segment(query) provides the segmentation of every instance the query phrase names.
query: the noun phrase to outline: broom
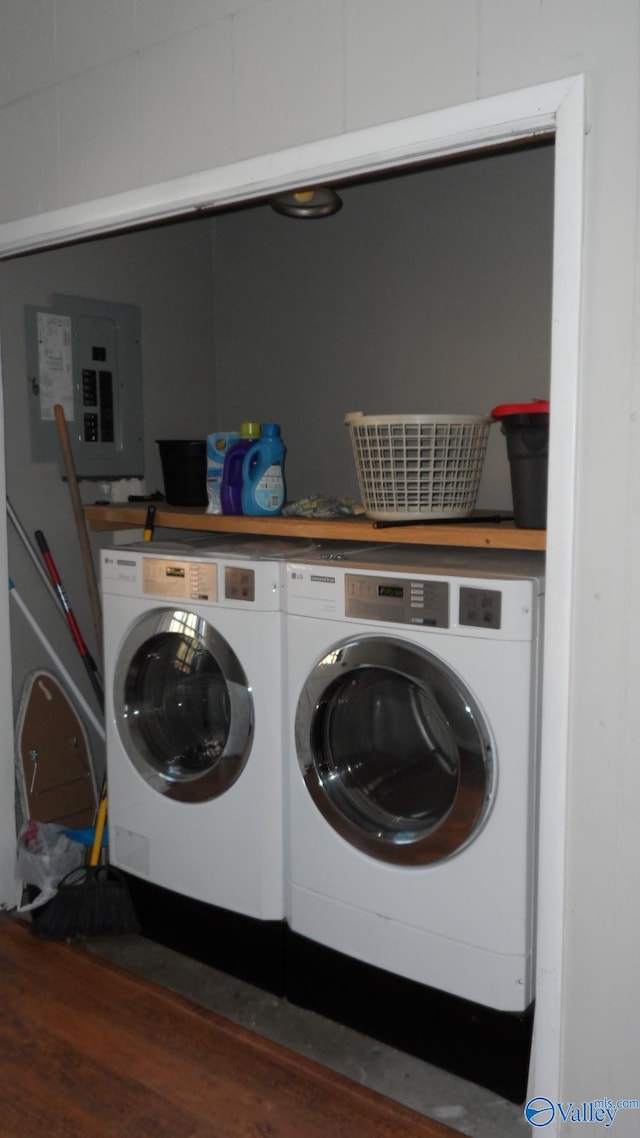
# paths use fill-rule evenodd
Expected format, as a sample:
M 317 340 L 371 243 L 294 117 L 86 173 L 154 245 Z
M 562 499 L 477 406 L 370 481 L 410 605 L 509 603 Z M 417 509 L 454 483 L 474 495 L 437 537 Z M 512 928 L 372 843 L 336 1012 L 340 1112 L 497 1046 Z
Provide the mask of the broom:
M 111 934 L 130 934 L 139 932 L 140 928 L 125 879 L 114 866 L 99 864 L 107 813 L 106 783 L 103 783 L 94 836 L 88 864 L 74 869 L 62 879 L 53 898 L 39 909 L 33 911 L 31 928 L 34 935 L 41 939 L 58 941 L 83 939 L 87 937 Z

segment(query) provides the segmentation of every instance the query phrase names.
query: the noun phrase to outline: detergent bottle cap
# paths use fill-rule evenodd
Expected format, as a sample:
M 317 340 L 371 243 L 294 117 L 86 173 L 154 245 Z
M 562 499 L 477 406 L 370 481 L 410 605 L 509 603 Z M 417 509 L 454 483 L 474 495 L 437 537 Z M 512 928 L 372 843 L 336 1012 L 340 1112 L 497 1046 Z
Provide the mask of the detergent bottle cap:
M 280 428 L 279 424 L 275 423 L 262 423 L 262 437 L 280 437 Z
M 259 422 L 251 421 L 242 422 L 240 428 L 240 437 L 244 439 L 259 439 L 261 432 L 261 425 Z

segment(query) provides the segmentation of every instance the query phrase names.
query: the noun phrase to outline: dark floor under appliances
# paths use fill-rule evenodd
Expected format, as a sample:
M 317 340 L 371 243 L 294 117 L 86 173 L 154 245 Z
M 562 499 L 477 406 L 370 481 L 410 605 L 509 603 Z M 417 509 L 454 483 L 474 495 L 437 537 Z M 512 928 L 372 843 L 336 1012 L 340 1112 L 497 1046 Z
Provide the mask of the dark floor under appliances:
M 497 1011 L 362 963 L 291 932 L 287 933 L 286 996 L 295 1005 L 306 1008 L 490 1090 L 518 1105 L 525 1102 L 533 1023 L 533 1005 L 523 1013 Z
M 283 1138 L 325 1138 L 328 1134 L 359 1138 L 456 1138 L 457 1131 L 213 1012 L 149 980 L 108 962 L 73 944 L 42 943 L 29 935 L 27 923 L 4 915 L 0 920 L 0 991 L 3 1007 L 0 1082 L 4 1135 L 28 1138 L 47 1133 L 73 1138 L 133 1138 L 145 1133 L 158 1138 L 223 1138 L 276 1134 Z
M 523 1013 L 501 1012 L 433 989 L 352 959 L 291 932 L 284 922 L 260 921 L 211 906 L 126 875 L 143 936 L 292 1002 L 488 1089 L 517 1105 L 525 1101 L 533 1024 L 533 1005 Z
M 286 927 L 284 921 L 270 921 L 258 920 L 195 900 L 129 874 L 124 873 L 143 936 L 189 957 L 279 996 L 285 995 L 285 939 Z

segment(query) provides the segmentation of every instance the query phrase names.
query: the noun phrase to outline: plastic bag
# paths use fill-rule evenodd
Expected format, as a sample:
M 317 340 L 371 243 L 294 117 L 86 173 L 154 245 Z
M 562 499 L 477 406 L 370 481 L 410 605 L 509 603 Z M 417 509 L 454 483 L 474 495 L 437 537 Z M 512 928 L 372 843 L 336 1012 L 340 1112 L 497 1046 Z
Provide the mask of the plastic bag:
M 84 859 L 85 852 L 82 846 L 65 835 L 61 827 L 55 824 L 29 820 L 21 829 L 18 837 L 16 875 L 23 884 L 37 887 L 41 891 L 30 903 L 19 907 L 17 912 L 24 912 L 42 906 L 55 895 L 59 883 L 66 874 L 80 865 Z

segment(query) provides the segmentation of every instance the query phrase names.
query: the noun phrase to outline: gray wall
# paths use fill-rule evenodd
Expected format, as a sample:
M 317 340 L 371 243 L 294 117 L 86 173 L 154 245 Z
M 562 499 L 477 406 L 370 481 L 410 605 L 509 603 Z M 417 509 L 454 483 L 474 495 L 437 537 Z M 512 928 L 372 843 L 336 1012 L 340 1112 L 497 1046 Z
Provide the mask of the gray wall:
M 213 324 L 211 316 L 212 270 L 209 222 L 200 221 L 166 227 L 32 255 L 0 265 L 0 318 L 5 406 L 5 439 L 8 498 L 31 539 L 36 528 L 44 532 L 89 650 L 98 656 L 75 521 L 61 463 L 31 462 L 23 305 L 49 304 L 52 291 L 138 305 L 141 310 L 146 475 L 149 490 L 163 489 L 156 438 L 200 436 L 204 423 L 215 421 Z M 9 526 L 9 568 L 20 594 L 91 706 L 94 697 L 70 635 L 14 530 Z M 19 611 L 12 605 L 11 618 L 14 703 L 18 700 L 26 673 L 35 667 L 53 666 Z M 103 483 L 81 482 L 83 501 L 104 497 Z M 93 550 L 111 543 L 112 534 L 91 534 Z M 95 740 L 97 764 L 102 762 L 101 747 Z
M 554 151 L 546 145 L 459 162 L 342 189 L 343 210 L 329 219 L 306 221 L 284 218 L 266 205 L 220 216 L 214 223 L 217 417 L 222 429 L 234 429 L 242 419 L 280 421 L 288 450 L 286 469 L 289 498 L 315 493 L 359 496 L 344 413 L 358 409 L 367 413 L 488 413 L 495 404 L 549 395 L 552 229 Z M 506 447 L 498 426 L 493 426 L 478 505 L 509 509 L 512 503 Z
M 284 219 L 265 205 L 32 255 L 0 265 L 0 316 L 5 384 L 7 494 L 29 535 L 43 528 L 89 648 L 96 655 L 85 577 L 62 464 L 31 462 L 23 305 L 48 304 L 51 291 L 139 305 L 141 311 L 146 487 L 163 490 L 156 438 L 200 437 L 209 430 L 235 428 L 243 418 L 280 421 L 288 447 L 287 472 L 290 498 L 314 492 L 358 496 L 355 469 L 343 416 L 346 410 L 486 413 L 498 402 L 548 393 L 553 186 L 553 147 L 545 147 L 486 157 L 342 189 L 344 207 L 338 215 L 315 224 Z M 10 568 L 21 594 L 83 692 L 85 673 L 61 620 L 10 527 Z M 493 427 L 480 502 L 495 508 L 511 507 L 509 476 L 504 439 Z M 13 611 L 12 638 L 15 702 L 30 668 L 50 665 L 21 614 Z M 82 498 L 122 497 L 128 488 L 82 481 Z M 113 541 L 110 533 L 90 535 L 94 550 Z

